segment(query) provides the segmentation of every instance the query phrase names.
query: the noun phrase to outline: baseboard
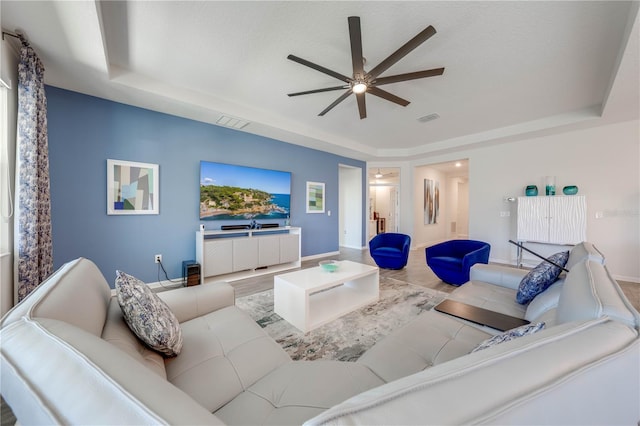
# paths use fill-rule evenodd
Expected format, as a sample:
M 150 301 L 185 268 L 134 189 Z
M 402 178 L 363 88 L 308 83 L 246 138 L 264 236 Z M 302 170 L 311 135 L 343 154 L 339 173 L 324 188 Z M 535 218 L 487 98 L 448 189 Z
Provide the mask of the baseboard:
M 338 251 L 332 251 L 334 252 L 330 252 L 313 255 L 307 256 L 302 257 L 302 261 L 312 260 L 320 258 L 339 255 L 341 253 Z
M 450 241 L 452 239 L 441 239 L 437 240 L 426 242 L 415 244 L 415 249 L 421 249 L 435 245 L 446 241 Z
M 368 247 L 364 246 L 358 246 L 344 245 L 339 246 L 345 248 L 359 250 L 363 251 L 368 249 Z
M 150 289 L 156 292 L 173 289 L 182 287 L 184 286 L 183 282 L 172 282 L 164 280 L 165 281 L 160 281 L 148 283 L 147 284 Z M 114 296 L 117 294 L 115 288 L 111 288 L 111 295 Z
M 620 275 L 612 274 L 612 276 L 615 280 L 619 281 L 623 281 L 627 282 L 636 283 L 640 284 L 640 277 L 636 277 L 624 276 Z

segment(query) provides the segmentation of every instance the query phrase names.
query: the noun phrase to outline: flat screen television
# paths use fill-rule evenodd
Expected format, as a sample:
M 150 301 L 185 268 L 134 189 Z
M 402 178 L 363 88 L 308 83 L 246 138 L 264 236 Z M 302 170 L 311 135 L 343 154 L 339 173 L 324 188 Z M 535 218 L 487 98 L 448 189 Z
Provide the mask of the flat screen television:
M 201 161 L 200 166 L 200 220 L 235 220 L 284 219 L 290 216 L 291 181 L 291 173 L 287 172 L 229 164 Z

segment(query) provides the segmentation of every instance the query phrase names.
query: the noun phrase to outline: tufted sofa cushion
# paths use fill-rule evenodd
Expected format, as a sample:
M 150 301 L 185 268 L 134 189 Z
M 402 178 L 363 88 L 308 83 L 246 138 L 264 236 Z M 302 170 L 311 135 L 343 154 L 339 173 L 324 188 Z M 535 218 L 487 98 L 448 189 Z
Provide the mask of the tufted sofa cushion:
M 333 361 L 295 361 L 281 366 L 257 382 L 236 398 L 214 414 L 228 424 L 257 425 L 270 425 L 301 424 L 306 420 L 339 403 L 353 396 L 385 383 L 362 364 Z M 330 393 L 325 391 L 331 389 Z
M 166 360 L 167 379 L 192 397 L 208 410 L 214 412 L 252 385 L 259 379 L 281 365 L 292 361 L 285 351 L 271 338 L 244 312 L 234 306 L 230 306 L 181 323 L 184 342 L 182 353 L 177 357 Z
M 466 355 L 480 343 L 493 335 L 447 315 L 440 314 L 434 311 L 427 311 L 422 314 L 405 326 L 378 342 L 361 356 L 357 362 L 367 366 L 386 382 L 389 382 L 461 356 Z
M 166 379 L 166 373 L 163 355 L 149 348 L 138 339 L 136 335 L 132 333 L 130 328 L 126 323 L 121 309 L 116 297 L 113 297 L 110 303 L 107 317 L 101 338 L 122 350 L 161 377 Z

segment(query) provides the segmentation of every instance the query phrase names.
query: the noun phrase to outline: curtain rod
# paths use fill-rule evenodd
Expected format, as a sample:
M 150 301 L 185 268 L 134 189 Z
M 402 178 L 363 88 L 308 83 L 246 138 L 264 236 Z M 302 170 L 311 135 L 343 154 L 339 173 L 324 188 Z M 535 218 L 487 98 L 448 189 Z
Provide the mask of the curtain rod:
M 9 32 L 3 31 L 2 32 L 2 38 L 4 41 L 6 35 L 16 38 L 20 39 L 20 36 L 17 35 Z

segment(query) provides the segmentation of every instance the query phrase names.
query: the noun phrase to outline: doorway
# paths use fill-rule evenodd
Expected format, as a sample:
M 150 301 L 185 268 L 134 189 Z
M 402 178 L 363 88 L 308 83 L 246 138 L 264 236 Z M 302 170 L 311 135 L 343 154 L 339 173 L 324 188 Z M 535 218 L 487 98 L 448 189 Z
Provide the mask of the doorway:
M 469 162 L 467 158 L 448 162 L 418 166 L 414 170 L 417 200 L 414 209 L 414 232 L 413 236 L 416 242 L 416 246 L 429 246 L 446 240 L 468 238 L 469 208 Z M 438 209 L 433 220 L 427 221 L 427 209 L 423 201 L 426 194 L 424 189 L 427 181 L 431 182 L 439 188 L 438 195 Z
M 339 164 L 339 217 L 338 221 L 339 237 L 339 246 L 349 248 L 362 249 L 363 245 L 363 190 L 363 171 L 361 168 Z
M 394 167 L 379 168 L 375 167 L 369 169 L 368 177 L 369 185 L 369 214 L 368 239 L 372 239 L 375 235 L 386 232 L 399 232 L 400 202 L 400 168 Z

